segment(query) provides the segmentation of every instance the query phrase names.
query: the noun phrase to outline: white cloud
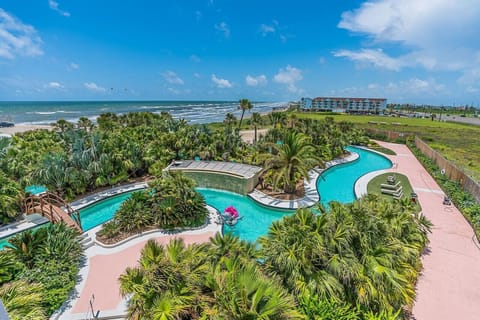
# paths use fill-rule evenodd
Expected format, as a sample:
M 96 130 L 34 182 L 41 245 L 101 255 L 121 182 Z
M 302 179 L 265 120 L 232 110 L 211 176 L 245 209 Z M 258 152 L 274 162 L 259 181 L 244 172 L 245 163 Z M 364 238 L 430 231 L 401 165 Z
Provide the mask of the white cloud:
M 57 89 L 61 89 L 65 87 L 58 82 L 50 82 L 46 85 L 45 86 L 46 88 Z
M 171 84 L 175 84 L 182 85 L 184 84 L 184 82 L 180 77 L 179 78 L 175 72 L 168 70 L 166 72 L 162 73 L 162 75 L 167 82 Z
M 176 95 L 180 94 L 180 91 L 176 89 L 170 87 L 166 89 L 171 93 Z
M 76 63 L 72 62 L 67 66 L 67 71 L 71 71 L 79 69 L 80 66 Z
M 265 24 L 261 24 L 260 27 L 260 31 L 263 37 L 267 36 L 270 33 L 275 33 L 275 31 L 276 31 L 274 26 Z
M 357 61 L 368 61 L 376 67 L 383 67 L 390 70 L 398 70 L 405 67 L 415 67 L 419 66 L 428 70 L 440 70 L 465 72 L 473 66 L 474 57 L 480 52 L 480 42 L 477 37 L 480 32 L 480 26 L 477 21 L 480 14 L 480 6 L 478 0 L 453 1 L 449 0 L 370 0 L 364 2 L 358 9 L 344 12 L 338 27 L 369 37 L 371 46 L 380 47 L 381 44 L 388 44 L 390 48 L 394 43 L 407 53 L 394 57 L 387 54 L 372 56 L 371 52 L 376 50 L 366 49 L 355 51 L 341 50 L 337 52 L 347 53 L 349 58 L 358 58 Z M 365 50 L 371 50 L 369 58 L 365 56 Z
M 431 95 L 442 94 L 447 92 L 445 85 L 439 83 L 433 78 L 426 79 L 414 78 L 409 79 L 396 82 L 390 82 L 384 85 L 376 83 L 372 83 L 367 86 L 367 92 L 375 92 L 381 95 L 391 96 L 390 95 L 396 96 L 401 95 L 407 96 L 424 95 Z
M 70 17 L 70 13 L 66 11 L 61 10 L 57 1 L 52 0 L 48 0 L 49 7 L 53 10 L 57 12 L 61 15 L 66 17 Z
M 190 59 L 190 61 L 197 63 L 198 63 L 202 60 L 197 56 L 198 55 L 192 54 L 189 59 Z
M 249 86 L 255 87 L 260 85 L 264 85 L 268 82 L 266 76 L 264 75 L 260 75 L 255 77 L 250 75 L 247 75 L 245 79 L 246 84 Z
M 215 29 L 220 32 L 224 34 L 225 38 L 229 38 L 230 36 L 230 29 L 226 22 L 222 22 L 218 24 L 216 24 L 214 25 Z
M 199 78 L 202 76 L 198 73 L 194 73 L 193 76 L 198 79 Z
M 326 62 L 325 56 L 324 58 L 323 56 L 319 58 L 318 61 L 319 64 L 325 64 Z
M 218 78 L 217 77 L 215 74 L 212 74 L 211 79 L 214 84 L 219 88 L 230 88 L 233 86 L 231 82 L 230 81 L 226 79 Z
M 27 56 L 35 56 L 42 55 L 43 53 L 41 46 L 42 41 L 34 27 L 23 23 L 15 17 L 7 13 L 7 12 L 0 8 L 0 58 L 13 59 L 18 55 Z
M 293 93 L 299 92 L 299 90 L 296 86 L 296 82 L 297 82 L 303 79 L 302 72 L 301 70 L 296 68 L 289 65 L 284 69 L 282 67 L 274 77 L 274 81 L 278 83 L 285 84 L 287 85 L 288 92 L 289 91 Z
M 480 92 L 480 89 L 472 86 L 468 86 L 465 90 L 467 93 L 471 93 L 475 94 L 479 92 Z
M 94 82 L 90 82 L 88 83 L 84 83 L 84 87 L 89 90 L 95 92 L 100 92 L 100 93 L 108 91 L 107 90 L 107 89 L 103 87 L 99 86 L 95 83 Z
M 384 53 L 381 49 L 374 50 L 372 49 L 362 49 L 359 51 L 342 50 L 332 53 L 337 57 L 345 57 L 353 61 L 365 64 L 373 65 L 375 67 L 381 68 L 389 70 L 399 71 L 403 65 L 402 60 L 392 58 Z

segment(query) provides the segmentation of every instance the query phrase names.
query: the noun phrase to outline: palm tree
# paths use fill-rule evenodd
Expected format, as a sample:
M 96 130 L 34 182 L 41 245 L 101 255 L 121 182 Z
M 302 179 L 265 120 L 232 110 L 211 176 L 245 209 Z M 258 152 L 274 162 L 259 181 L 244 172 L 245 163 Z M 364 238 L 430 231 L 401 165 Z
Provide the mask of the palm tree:
M 274 147 L 277 153 L 277 154 L 273 156 L 267 170 L 274 170 L 275 181 L 283 186 L 284 191 L 287 193 L 294 193 L 296 190 L 296 185 L 300 177 L 306 178 L 308 182 L 309 177 L 308 172 L 315 165 L 321 163 L 321 160 L 315 154 L 315 149 L 306 135 L 292 131 L 288 131 L 282 144 L 275 144 Z
M 62 197 L 67 191 L 68 184 L 72 180 L 73 168 L 69 166 L 68 160 L 65 155 L 58 153 L 49 153 L 44 156 L 41 166 L 40 166 L 34 170 L 33 175 L 34 182 L 35 182 L 41 185 L 45 185 L 48 189 L 54 191 Z
M 87 131 L 87 132 L 91 130 L 94 126 L 93 122 L 89 119 L 86 117 L 81 117 L 78 119 L 77 126 L 79 128 L 83 128 L 83 130 Z
M 254 144 L 258 143 L 257 142 L 257 127 L 263 123 L 263 120 L 259 112 L 253 112 L 251 118 L 251 123 L 254 127 Z
M 298 210 L 294 215 L 273 223 L 267 235 L 260 239 L 265 266 L 268 271 L 279 275 L 287 288 L 302 295 L 317 295 L 322 299 L 342 300 L 375 312 L 398 310 L 412 302 L 415 294 L 414 289 L 415 280 L 418 275 L 420 255 L 427 242 L 425 240 L 429 225 L 410 211 L 404 211 L 400 205 L 368 196 L 352 204 L 344 205 L 337 202 L 331 202 L 329 211 L 316 215 L 308 209 Z
M 240 130 L 244 116 L 245 111 L 249 111 L 253 108 L 253 104 L 247 99 L 244 98 L 239 100 L 240 106 L 239 104 L 239 109 L 243 111 L 242 112 L 240 120 L 238 129 Z
M 201 305 L 200 301 L 203 297 L 200 287 L 209 265 L 205 263 L 207 258 L 205 245 L 194 244 L 187 247 L 181 239 L 174 239 L 165 247 L 159 245 L 153 240 L 149 240 L 142 250 L 140 260 L 140 266 L 133 268 L 127 268 L 125 273 L 120 276 L 120 291 L 123 296 L 129 296 L 128 309 L 129 317 L 133 319 L 181 319 L 197 313 L 196 309 Z
M 218 318 L 225 319 L 305 319 L 296 309 L 296 304 L 292 296 L 273 279 L 267 277 L 261 273 L 256 265 L 251 263 L 243 264 L 234 258 L 227 258 L 213 270 L 213 274 L 209 275 L 212 280 L 208 284 L 213 293 L 215 300 L 214 306 L 218 313 Z
M 58 121 L 54 123 L 54 127 L 58 129 L 61 133 L 65 133 L 67 131 L 71 129 L 73 129 L 73 124 L 64 119 L 59 119 Z
M 231 133 L 232 131 L 231 129 L 233 125 L 237 120 L 235 116 L 231 113 L 227 113 L 223 122 L 225 123 L 226 127 L 226 131 L 227 135 Z

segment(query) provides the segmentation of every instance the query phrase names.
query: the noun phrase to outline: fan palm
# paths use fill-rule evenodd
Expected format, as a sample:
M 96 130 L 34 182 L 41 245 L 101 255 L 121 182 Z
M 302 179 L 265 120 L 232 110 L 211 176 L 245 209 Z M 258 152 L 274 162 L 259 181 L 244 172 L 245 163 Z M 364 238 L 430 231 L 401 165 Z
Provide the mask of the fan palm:
M 248 99 L 242 98 L 244 99 L 240 99 L 239 102 L 240 103 L 239 108 L 242 112 L 240 120 L 238 129 L 240 130 L 244 116 L 246 110 L 250 111 L 253 107 L 253 105 Z
M 271 160 L 269 165 L 267 166 L 267 170 L 273 170 L 274 172 L 276 182 L 281 184 L 286 193 L 294 193 L 296 190 L 297 181 L 302 177 L 308 180 L 309 178 L 308 171 L 314 167 L 314 165 L 321 163 L 321 160 L 315 154 L 315 149 L 306 135 L 292 131 L 288 131 L 282 144 L 275 144 L 274 147 L 277 153 Z
M 254 127 L 254 144 L 256 144 L 258 140 L 257 139 L 257 127 L 263 123 L 263 120 L 260 114 L 261 113 L 255 112 L 253 114 L 252 112 L 251 122 Z

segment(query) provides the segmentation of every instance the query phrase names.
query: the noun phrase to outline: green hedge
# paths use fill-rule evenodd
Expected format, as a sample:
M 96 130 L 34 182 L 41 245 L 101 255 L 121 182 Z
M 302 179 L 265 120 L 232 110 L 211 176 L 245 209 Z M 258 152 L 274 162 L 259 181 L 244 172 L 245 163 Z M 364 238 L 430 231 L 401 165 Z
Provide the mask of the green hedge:
M 445 175 L 441 174 L 441 171 L 434 161 L 423 154 L 415 145 L 413 141 L 408 141 L 407 145 L 421 163 L 437 182 L 446 194 L 452 201 L 455 205 L 462 213 L 472 226 L 478 239 L 480 235 L 480 204 L 478 204 L 473 196 L 462 188 L 462 185 L 455 181 L 451 180 Z

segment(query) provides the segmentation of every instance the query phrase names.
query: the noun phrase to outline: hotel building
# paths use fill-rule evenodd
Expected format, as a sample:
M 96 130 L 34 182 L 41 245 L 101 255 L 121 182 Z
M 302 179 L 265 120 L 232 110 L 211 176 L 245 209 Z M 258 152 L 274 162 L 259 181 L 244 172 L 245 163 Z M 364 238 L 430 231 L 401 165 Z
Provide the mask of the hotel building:
M 300 104 L 302 109 L 306 111 L 312 110 L 313 111 L 326 111 L 348 113 L 368 113 L 379 114 L 384 112 L 387 105 L 387 99 L 377 98 L 353 98 L 331 97 L 318 97 L 313 99 L 309 98 L 301 98 Z

